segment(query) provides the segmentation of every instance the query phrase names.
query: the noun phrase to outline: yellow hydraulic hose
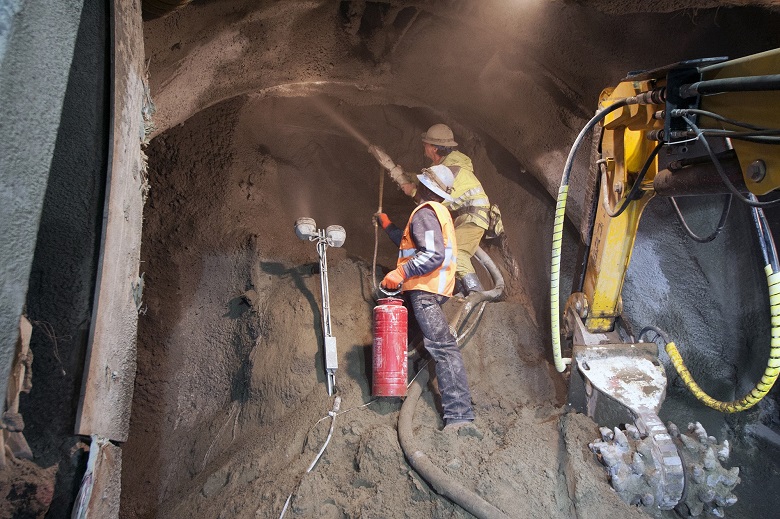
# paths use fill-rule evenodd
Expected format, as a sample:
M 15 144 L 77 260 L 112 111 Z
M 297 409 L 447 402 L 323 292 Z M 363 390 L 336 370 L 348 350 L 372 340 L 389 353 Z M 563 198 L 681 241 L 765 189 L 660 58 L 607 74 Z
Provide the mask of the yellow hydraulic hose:
M 566 203 L 568 194 L 568 184 L 562 184 L 559 190 L 553 228 L 551 267 L 551 290 L 550 294 L 551 300 L 550 306 L 551 310 L 552 340 L 553 354 L 555 367 L 558 372 L 563 372 L 566 368 L 566 364 L 562 358 L 561 351 L 561 341 L 559 307 L 560 309 L 559 289 L 561 254 Z
M 585 136 L 591 129 L 609 114 L 630 104 L 637 104 L 638 97 L 621 99 L 596 113 L 579 133 L 569 152 L 561 180 L 557 201 L 554 221 L 551 263 L 551 328 L 554 363 L 557 371 L 561 372 L 565 371 L 567 363 L 571 363 L 571 359 L 562 359 L 561 354 L 560 325 L 559 305 L 560 307 L 559 290 L 561 248 L 569 179 L 573 165 L 575 155 Z
M 771 319 L 771 339 L 769 360 L 763 376 L 753 389 L 744 397 L 738 401 L 724 402 L 716 400 L 708 395 L 699 387 L 686 367 L 674 343 L 670 342 L 666 344 L 665 348 L 676 370 L 688 388 L 701 402 L 710 407 L 725 413 L 730 413 L 743 411 L 752 407 L 757 403 L 771 390 L 780 372 L 780 273 L 772 271 L 771 265 L 766 265 L 765 270 L 768 281 Z

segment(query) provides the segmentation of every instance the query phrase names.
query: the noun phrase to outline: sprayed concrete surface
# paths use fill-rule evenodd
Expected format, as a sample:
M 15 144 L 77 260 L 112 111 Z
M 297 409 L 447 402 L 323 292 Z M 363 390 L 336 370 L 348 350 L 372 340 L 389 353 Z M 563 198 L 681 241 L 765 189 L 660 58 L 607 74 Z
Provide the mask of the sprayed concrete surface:
M 401 400 L 371 398 L 371 314 L 374 304 L 372 269 L 375 235 L 371 217 L 380 204 L 393 221 L 403 225 L 414 206 L 386 177 L 380 200 L 380 168 L 366 150 L 368 143 L 380 145 L 409 172 L 426 166 L 419 134 L 437 121 L 449 124 L 492 200 L 500 205 L 508 235 L 505 245 L 483 244 L 508 282 L 504 301 L 489 304 L 462 346 L 477 415 L 476 430 L 443 433 L 435 381 L 424 392 L 412 421 L 415 437 L 438 467 L 511 517 L 642 517 L 643 511 L 621 502 L 587 444 L 600 436 L 595 422 L 565 408 L 568 379 L 555 371 L 550 353 L 549 258 L 555 195 L 570 144 L 595 109 L 599 92 L 633 71 L 701 57 L 745 55 L 779 46 L 778 13 L 757 7 L 730 7 L 718 2 L 659 2 L 648 13 L 646 3 L 610 1 L 267 1 L 197 1 L 170 15 L 143 23 L 156 127 L 148 150 L 151 191 L 145 208 L 141 264 L 145 287 L 138 332 L 138 366 L 128 441 L 122 445 L 122 518 L 279 517 L 290 494 L 286 517 L 470 517 L 469 513 L 439 495 L 411 469 L 399 447 L 396 429 Z M 674 336 L 696 379 L 720 399 L 744 394 L 762 371 L 768 348 L 768 314 L 757 247 L 751 242 L 748 211 L 734 211 L 722 240 L 700 247 L 687 242 L 663 200 L 653 200 L 643 220 L 623 296 L 628 326 L 660 325 Z M 705 409 L 686 392 L 662 355 L 670 385 L 661 416 L 685 427 L 688 421 L 701 420 L 710 434 L 732 442 L 742 478 L 729 518 L 769 517 L 780 503 L 764 489 L 778 484 L 778 468 L 763 442 L 780 427 L 775 392 L 753 411 L 729 418 Z M 337 394 L 343 399 L 330 436 L 332 398 L 327 395 L 323 365 L 319 268 L 315 245 L 296 239 L 292 223 L 301 216 L 313 217 L 320 228 L 341 224 L 348 234 L 343 248 L 328 250 L 332 328 L 338 342 Z M 573 275 L 587 158 L 583 152 L 573 174 L 563 258 L 563 301 Z M 692 201 L 685 206 L 703 227 L 717 220 L 718 201 Z M 377 277 L 393 267 L 397 251 L 380 231 L 377 256 Z M 410 364 L 411 372 L 429 368 L 418 354 Z M 312 470 L 309 465 L 329 438 L 327 449 Z M 67 518 L 65 508 L 49 513 Z

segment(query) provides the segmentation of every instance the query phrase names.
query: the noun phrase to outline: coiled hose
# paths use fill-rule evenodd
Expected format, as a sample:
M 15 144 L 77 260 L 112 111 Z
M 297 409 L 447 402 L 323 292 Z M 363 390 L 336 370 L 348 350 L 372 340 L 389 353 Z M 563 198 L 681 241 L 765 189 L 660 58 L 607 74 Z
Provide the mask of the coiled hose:
M 654 326 L 645 327 L 640 333 L 640 338 L 648 331 L 652 330 L 660 336 L 665 344 L 665 349 L 675 369 L 688 388 L 696 398 L 709 407 L 725 413 L 731 413 L 743 411 L 749 409 L 758 403 L 772 388 L 780 373 L 780 273 L 778 269 L 777 251 L 762 209 L 754 206 L 752 212 L 766 266 L 764 269 L 767 277 L 771 322 L 771 337 L 769 359 L 762 377 L 752 390 L 740 400 L 729 402 L 719 401 L 709 396 L 695 381 L 686 366 L 674 342 L 669 339 L 666 333 Z
M 485 307 L 488 302 L 497 301 L 502 297 L 505 287 L 503 276 L 493 260 L 481 247 L 477 247 L 474 257 L 483 265 L 490 275 L 493 281 L 494 287 L 489 290 L 472 292 L 465 298 L 465 302 L 452 320 L 451 327 L 453 333 L 457 338 L 458 344 L 474 330 Z M 461 333 L 461 329 L 472 314 L 472 311 L 479 305 L 475 318 L 471 322 L 467 329 Z

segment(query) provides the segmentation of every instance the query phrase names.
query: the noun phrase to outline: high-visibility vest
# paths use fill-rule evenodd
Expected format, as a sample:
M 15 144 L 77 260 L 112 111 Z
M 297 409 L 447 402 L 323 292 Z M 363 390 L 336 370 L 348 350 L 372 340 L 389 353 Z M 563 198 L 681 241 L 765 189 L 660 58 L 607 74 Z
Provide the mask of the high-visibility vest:
M 399 267 L 405 264 L 416 254 L 417 250 L 411 236 L 410 229 L 412 218 L 417 211 L 426 206 L 434 209 L 442 230 L 444 245 L 444 260 L 439 267 L 424 275 L 411 277 L 404 281 L 402 290 L 420 290 L 450 297 L 454 291 L 456 264 L 456 245 L 453 221 L 447 208 L 440 203 L 428 201 L 417 206 L 410 217 L 402 237 L 399 248 L 399 256 L 397 264 Z
M 442 164 L 456 171 L 452 192 L 450 194 L 453 200 L 442 202 L 452 213 L 457 226 L 471 221 L 486 231 L 489 227 L 489 220 L 490 202 L 479 181 L 474 174 L 472 162 L 468 156 L 458 151 L 452 151 L 443 159 Z

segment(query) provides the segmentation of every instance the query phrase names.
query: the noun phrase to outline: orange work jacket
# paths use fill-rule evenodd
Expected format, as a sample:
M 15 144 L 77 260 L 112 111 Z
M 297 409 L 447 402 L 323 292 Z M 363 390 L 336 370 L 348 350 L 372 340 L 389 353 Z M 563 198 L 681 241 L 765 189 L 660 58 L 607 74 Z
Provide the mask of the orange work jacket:
M 399 257 L 397 265 L 400 267 L 406 263 L 416 254 L 417 250 L 411 236 L 410 229 L 412 218 L 417 211 L 423 207 L 427 206 L 434 209 L 442 229 L 444 245 L 444 260 L 439 267 L 424 275 L 411 277 L 404 281 L 402 290 L 420 290 L 451 297 L 453 292 L 455 283 L 456 257 L 456 242 L 453 221 L 447 208 L 440 203 L 428 201 L 417 206 L 410 217 L 402 237 L 399 248 Z

